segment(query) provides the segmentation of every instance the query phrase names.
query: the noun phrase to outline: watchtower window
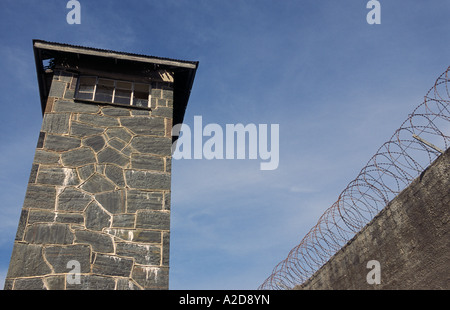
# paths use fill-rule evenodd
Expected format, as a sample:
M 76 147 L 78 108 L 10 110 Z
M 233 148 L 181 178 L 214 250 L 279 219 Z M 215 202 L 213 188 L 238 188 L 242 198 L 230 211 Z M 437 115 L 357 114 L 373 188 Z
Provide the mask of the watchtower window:
M 88 100 L 97 102 L 101 102 L 135 106 L 140 107 L 150 107 L 151 84 L 135 83 L 127 81 L 123 81 L 101 78 L 93 76 L 81 76 L 79 79 L 78 85 L 75 97 L 77 99 Z

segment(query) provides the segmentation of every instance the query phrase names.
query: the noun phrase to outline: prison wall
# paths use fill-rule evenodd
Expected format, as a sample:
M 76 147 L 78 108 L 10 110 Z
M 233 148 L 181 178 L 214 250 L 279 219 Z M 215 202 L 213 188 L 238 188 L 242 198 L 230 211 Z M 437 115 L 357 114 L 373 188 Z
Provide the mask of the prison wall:
M 394 199 L 363 229 L 342 248 L 308 280 L 293 289 L 304 290 L 333 289 L 342 290 L 365 289 L 409 290 L 430 289 L 450 289 L 450 148 L 439 157 L 416 179 Z M 370 261 L 379 261 L 379 266 L 371 265 Z M 376 271 L 379 276 L 379 283 L 376 277 Z

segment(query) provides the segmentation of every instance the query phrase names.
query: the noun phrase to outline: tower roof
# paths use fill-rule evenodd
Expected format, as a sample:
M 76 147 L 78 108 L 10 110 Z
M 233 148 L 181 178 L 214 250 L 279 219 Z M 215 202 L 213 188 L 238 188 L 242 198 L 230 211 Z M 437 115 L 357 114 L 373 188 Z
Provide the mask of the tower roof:
M 129 76 L 142 77 L 149 76 L 150 72 L 162 71 L 166 70 L 169 74 L 169 81 L 174 83 L 174 124 L 182 123 L 198 65 L 198 61 L 190 61 L 158 57 L 139 54 L 121 52 L 95 48 L 37 40 L 33 40 L 33 44 L 42 110 L 44 112 L 50 88 L 48 77 L 48 73 L 44 65 L 44 61 L 55 59 L 69 63 L 69 70 L 74 71 L 82 72 L 91 64 L 98 69 L 100 68 L 106 71 L 126 74 Z

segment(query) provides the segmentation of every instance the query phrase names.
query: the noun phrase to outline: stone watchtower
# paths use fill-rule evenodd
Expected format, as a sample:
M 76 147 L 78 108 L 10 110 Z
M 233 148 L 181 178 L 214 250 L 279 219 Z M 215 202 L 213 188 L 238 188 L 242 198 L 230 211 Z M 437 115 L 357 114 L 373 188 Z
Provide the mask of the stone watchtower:
M 43 115 L 43 120 L 4 289 L 168 289 L 170 216 L 172 125 L 182 123 L 198 63 L 34 40 L 33 43 Z

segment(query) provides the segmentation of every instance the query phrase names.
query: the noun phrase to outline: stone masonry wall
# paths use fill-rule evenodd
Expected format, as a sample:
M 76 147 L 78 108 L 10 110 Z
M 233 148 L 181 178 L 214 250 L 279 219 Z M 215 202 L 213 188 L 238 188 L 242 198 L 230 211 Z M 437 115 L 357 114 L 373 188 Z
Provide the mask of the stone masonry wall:
M 173 91 L 170 83 L 152 82 L 151 110 L 76 102 L 73 100 L 77 76 L 64 71 L 55 71 L 43 120 L 22 212 L 4 289 L 168 289 L 169 257 L 171 159 L 173 103 Z
M 295 289 L 385 289 L 389 290 L 450 289 L 450 148 L 394 199 L 358 234 L 307 281 Z M 367 280 L 367 275 L 372 283 L 373 275 L 376 267 L 371 266 L 367 267 L 367 263 L 373 259 L 379 262 L 380 283 L 370 284 Z

